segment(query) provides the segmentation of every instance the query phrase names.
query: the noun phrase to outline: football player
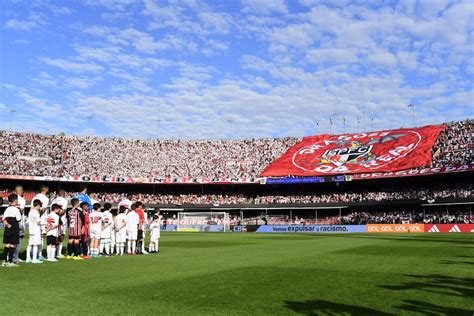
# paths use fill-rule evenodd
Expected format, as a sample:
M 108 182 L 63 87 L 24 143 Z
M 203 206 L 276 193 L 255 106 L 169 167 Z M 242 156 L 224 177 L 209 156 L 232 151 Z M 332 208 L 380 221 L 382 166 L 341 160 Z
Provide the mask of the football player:
M 68 254 L 67 259 L 82 260 L 81 253 L 80 242 L 82 238 L 83 228 L 85 220 L 84 214 L 79 206 L 80 202 L 78 198 L 73 198 L 71 201 L 72 208 L 69 212 L 67 217 L 68 237 Z
M 105 249 L 105 254 L 108 256 L 112 255 L 111 254 L 111 241 L 113 226 L 113 219 L 112 214 L 110 210 L 113 206 L 109 203 L 105 203 L 104 206 L 104 211 L 102 214 L 102 232 L 100 238 L 100 253 L 103 254 Z
M 140 220 L 139 215 L 135 211 L 137 207 L 135 203 L 131 205 L 131 210 L 128 212 L 127 217 L 127 228 L 128 234 L 127 247 L 127 251 L 129 255 L 135 255 L 136 245 L 138 233 L 138 225 Z
M 91 241 L 91 257 L 100 257 L 99 250 L 99 244 L 101 236 L 102 230 L 102 221 L 103 215 L 101 211 L 101 207 L 100 203 L 94 203 L 93 206 L 93 211 L 89 214 L 89 218 L 90 228 L 89 233 Z
M 127 210 L 126 206 L 122 204 L 119 208 L 117 216 L 116 216 L 114 225 L 115 230 L 116 254 L 122 256 L 123 256 L 124 252 L 126 238 L 127 228 L 127 217 L 125 214 Z
M 38 260 L 38 254 L 41 247 L 42 240 L 41 233 L 41 227 L 40 222 L 42 202 L 38 199 L 33 202 L 33 206 L 30 210 L 28 217 L 29 238 L 28 243 L 26 254 L 26 262 L 35 264 L 42 263 L 42 261 Z
M 59 229 L 61 218 L 60 220 L 59 212 L 62 210 L 60 204 L 53 204 L 51 208 L 51 213 L 47 216 L 46 225 L 47 251 L 47 262 L 59 262 L 56 258 L 56 248 L 58 243 Z

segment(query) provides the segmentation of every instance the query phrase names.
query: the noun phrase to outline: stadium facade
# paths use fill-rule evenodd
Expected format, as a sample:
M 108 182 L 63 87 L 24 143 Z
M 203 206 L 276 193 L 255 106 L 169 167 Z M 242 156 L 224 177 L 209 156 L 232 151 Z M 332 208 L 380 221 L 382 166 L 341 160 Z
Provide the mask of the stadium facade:
M 63 136 L 0 132 L 0 141 L 3 145 L 0 168 L 1 195 L 5 196 L 18 184 L 25 186 L 27 201 L 41 184 L 48 184 L 53 193 L 60 187 L 69 192 L 76 192 L 79 184 L 85 182 L 97 200 L 117 203 L 122 198 L 130 195 L 145 202 L 150 209 L 159 208 L 169 216 L 178 212 L 224 211 L 242 220 L 249 219 L 259 224 L 268 223 L 294 222 L 294 218 L 304 218 L 305 222 L 329 224 L 340 222 L 342 217 L 359 212 L 403 212 L 463 214 L 471 219 L 473 198 L 472 119 L 440 125 L 408 129 L 338 135 L 321 135 L 300 139 L 280 139 L 204 142 L 182 141 L 152 141 Z M 157 149 L 137 157 L 129 154 L 129 146 Z M 97 171 L 83 175 L 74 171 L 92 171 Z M 109 147 L 105 153 L 104 147 L 119 144 L 123 147 Z M 380 168 L 377 159 L 387 162 Z M 220 151 L 218 158 L 210 151 Z M 142 173 L 145 164 L 150 172 Z M 122 160 L 122 165 L 116 165 L 117 159 Z M 173 157 L 168 153 L 182 153 Z M 108 174 L 100 174 L 104 170 L 108 170 Z

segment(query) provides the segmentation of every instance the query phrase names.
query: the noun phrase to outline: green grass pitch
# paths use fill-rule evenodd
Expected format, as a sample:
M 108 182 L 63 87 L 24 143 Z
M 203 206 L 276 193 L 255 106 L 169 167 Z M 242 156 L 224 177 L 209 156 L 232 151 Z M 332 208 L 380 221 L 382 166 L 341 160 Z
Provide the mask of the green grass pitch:
M 23 264 L 18 268 L 0 268 L 2 315 L 54 315 L 58 314 L 97 315 L 123 314 L 220 315 L 283 315 L 287 314 L 318 315 L 474 315 L 474 237 L 470 234 L 439 234 L 371 235 L 363 234 L 335 235 L 231 233 L 162 233 L 161 253 L 157 255 L 103 258 L 80 261 L 63 260 L 59 263 L 44 263 L 40 265 Z

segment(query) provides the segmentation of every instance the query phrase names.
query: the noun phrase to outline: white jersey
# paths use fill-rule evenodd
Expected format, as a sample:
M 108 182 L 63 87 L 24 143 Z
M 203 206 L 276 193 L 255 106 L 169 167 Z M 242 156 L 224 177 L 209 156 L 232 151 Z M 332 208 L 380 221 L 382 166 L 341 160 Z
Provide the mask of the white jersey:
M 122 229 L 121 226 L 122 227 L 124 223 L 127 224 L 127 217 L 125 214 L 121 213 L 116 216 L 115 223 L 115 230 L 119 232 L 123 232 L 126 230 L 127 226 L 128 225 L 125 225 Z M 121 228 L 120 231 L 119 228 Z
M 102 212 L 101 212 L 94 211 L 89 214 L 89 221 L 90 229 L 91 231 L 100 232 L 102 231 L 102 224 L 103 216 Z
M 26 206 L 26 202 L 25 198 L 21 197 L 23 196 L 18 195 L 18 207 L 22 210 L 24 210 Z
M 62 223 L 60 227 L 60 235 L 64 235 L 67 229 L 67 216 L 65 212 L 61 217 L 61 221 Z
M 42 203 L 42 209 L 45 210 L 48 208 L 49 204 L 49 198 L 45 195 L 41 193 L 38 193 L 31 201 L 31 209 L 33 206 L 33 202 L 36 200 L 40 200 Z
M 104 226 L 102 232 L 101 238 L 107 238 L 105 239 L 111 238 L 113 225 L 113 219 L 112 214 L 108 211 L 104 211 L 102 214 L 102 221 Z
M 47 230 L 46 235 L 49 236 L 53 236 L 57 237 L 58 235 L 58 228 L 60 217 L 55 213 L 50 213 L 47 217 L 47 221 L 46 228 Z
M 132 211 L 127 214 L 127 221 L 128 227 L 127 225 L 128 231 L 138 231 L 138 225 L 140 220 L 139 216 L 136 212 Z
M 40 213 L 35 209 L 31 209 L 28 216 L 29 230 L 29 234 L 32 235 L 41 234 L 40 215 Z
M 51 207 L 53 204 L 57 204 L 60 205 L 63 210 L 66 211 L 67 209 L 68 204 L 68 200 L 66 198 L 62 197 L 56 197 L 51 203 Z
M 47 219 L 48 214 L 45 210 L 40 216 L 40 221 L 41 233 L 44 234 L 46 233 L 46 229 Z
M 3 219 L 10 217 L 16 218 L 17 221 L 20 222 L 22 218 L 22 216 L 19 209 L 17 207 L 13 206 L 9 206 L 5 211 L 3 215 Z
M 151 235 L 151 238 L 155 237 L 159 237 L 160 235 L 161 229 L 160 220 L 156 220 L 158 221 L 153 221 L 150 226 Z

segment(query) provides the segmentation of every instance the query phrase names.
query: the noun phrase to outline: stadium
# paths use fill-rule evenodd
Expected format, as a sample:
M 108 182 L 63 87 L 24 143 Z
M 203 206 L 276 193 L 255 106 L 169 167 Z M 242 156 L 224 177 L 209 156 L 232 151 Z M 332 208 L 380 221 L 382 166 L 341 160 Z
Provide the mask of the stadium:
M 10 315 L 56 314 L 277 315 L 474 315 L 474 131 L 472 87 L 472 5 L 464 1 L 368 4 L 348 1 L 245 0 L 232 2 L 101 0 L 62 4 L 51 1 L 0 3 L 4 28 L 0 30 L 0 60 L 0 231 L 4 241 L 0 244 L 3 312 Z
M 2 197 L 6 200 L 19 184 L 25 189 L 26 213 L 37 192 L 47 185 L 52 202 L 63 189 L 69 201 L 86 183 L 91 199 L 101 203 L 110 202 L 113 206 L 112 214 L 116 217 L 120 201 L 127 199 L 144 202 L 149 224 L 157 211 L 161 212 L 163 236 L 162 252 L 154 258 L 144 256 L 144 262 L 95 260 L 87 269 L 118 271 L 125 265 L 144 264 L 144 271 L 156 268 L 160 277 L 172 273 L 175 264 L 186 268 L 184 281 L 180 271 L 178 280 L 164 292 L 157 288 L 164 279 L 157 277 L 147 285 L 146 291 L 160 293 L 157 300 L 165 296 L 166 305 L 157 304 L 142 310 L 169 312 L 169 300 L 180 301 L 177 314 L 191 312 L 190 308 L 197 308 L 198 313 L 246 313 L 255 309 L 251 300 L 224 312 L 228 305 L 194 305 L 189 302 L 190 297 L 225 298 L 214 289 L 219 288 L 227 295 L 252 288 L 281 293 L 280 287 L 292 289 L 301 295 L 312 288 L 307 282 L 308 275 L 323 270 L 326 278 L 340 282 L 358 272 L 339 270 L 342 260 L 347 260 L 358 267 L 363 263 L 365 274 L 382 265 L 379 278 L 386 273 L 395 280 L 386 286 L 380 280 L 364 286 L 366 291 L 375 286 L 386 290 L 406 290 L 410 295 L 400 295 L 401 309 L 412 313 L 420 303 L 434 312 L 460 314 L 469 310 L 455 307 L 458 303 L 468 308 L 470 298 L 459 295 L 458 299 L 445 301 L 443 307 L 437 305 L 439 297 L 445 297 L 445 286 L 455 293 L 472 288 L 468 276 L 474 226 L 472 186 L 472 119 L 439 125 L 428 154 L 429 165 L 389 172 L 339 174 L 312 176 L 272 177 L 262 176 L 289 153 L 305 150 L 305 139 L 264 139 L 198 142 L 194 141 L 140 141 L 140 153 L 150 148 L 150 155 L 161 155 L 161 160 L 145 159 L 151 166 L 140 165 L 135 169 L 118 170 L 115 160 L 119 156 L 121 166 L 134 166 L 134 140 L 34 134 L 0 131 L 0 140 L 7 150 L 2 151 Z M 386 309 L 385 300 L 379 297 L 377 309 L 374 301 L 368 300 L 367 307 L 347 304 L 334 304 L 330 295 L 325 295 L 331 299 L 285 301 L 289 309 L 299 313 L 319 309 L 352 314 L 377 314 Z M 281 306 L 270 301 L 257 292 L 251 291 L 253 299 L 259 298 L 262 313 L 281 311 Z M 77 272 L 76 262 L 60 259 L 61 267 L 42 267 L 66 275 Z M 346 286 L 359 294 L 359 282 L 368 282 L 367 277 L 359 275 Z M 360 140 L 368 134 L 373 139 L 392 132 L 357 133 Z M 436 263 L 461 277 L 457 278 L 442 275 Z M 220 276 L 219 269 L 227 265 L 235 266 L 228 276 Z M 306 139 L 313 143 L 318 136 L 339 139 L 339 135 L 319 135 Z M 115 148 L 118 141 L 123 151 L 109 152 L 105 148 Z M 214 150 L 220 153 L 220 159 L 208 160 Z M 86 163 L 102 152 L 100 162 L 96 159 L 93 166 Z M 110 287 L 121 287 L 120 282 L 110 280 Z M 391 260 L 409 255 L 406 261 L 399 258 L 395 265 Z M 415 149 L 412 156 L 419 158 L 421 154 Z M 83 290 L 91 290 L 91 285 L 86 282 Z M 423 272 L 413 273 L 421 264 Z M 195 156 L 195 147 L 199 148 L 200 156 Z M 427 300 L 424 289 L 432 293 Z M 318 276 L 312 281 L 324 283 Z M 456 280 L 454 286 L 444 284 Z M 123 282 L 133 282 L 124 277 Z

